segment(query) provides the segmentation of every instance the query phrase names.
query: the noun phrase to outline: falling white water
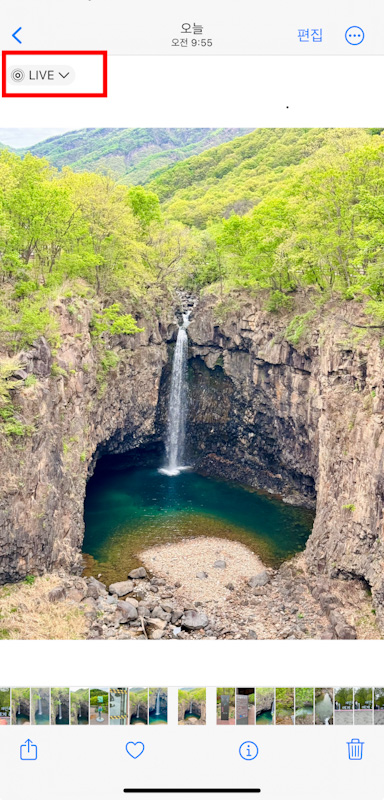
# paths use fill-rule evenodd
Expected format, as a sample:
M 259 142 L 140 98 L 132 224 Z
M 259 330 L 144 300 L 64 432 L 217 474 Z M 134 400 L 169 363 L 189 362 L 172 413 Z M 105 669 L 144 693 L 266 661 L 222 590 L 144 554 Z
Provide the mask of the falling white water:
M 140 704 L 138 704 L 137 708 L 137 712 L 136 716 L 137 720 L 139 718 Z
M 183 323 L 179 328 L 176 343 L 172 367 L 171 384 L 168 413 L 166 443 L 167 465 L 159 471 L 169 476 L 176 476 L 185 468 L 183 464 L 185 437 L 185 430 L 187 403 L 187 371 L 188 339 L 186 331 L 189 324 L 190 311 L 182 315 Z
M 190 709 L 189 713 L 192 713 L 193 702 L 191 699 L 190 704 Z
M 62 720 L 62 712 L 61 703 L 59 700 L 59 712 L 58 716 L 59 720 Z
M 156 703 L 155 715 L 157 716 L 160 715 L 160 689 L 159 689 L 157 694 Z
M 38 702 L 38 715 L 42 715 L 42 709 L 41 698 L 39 695 Z

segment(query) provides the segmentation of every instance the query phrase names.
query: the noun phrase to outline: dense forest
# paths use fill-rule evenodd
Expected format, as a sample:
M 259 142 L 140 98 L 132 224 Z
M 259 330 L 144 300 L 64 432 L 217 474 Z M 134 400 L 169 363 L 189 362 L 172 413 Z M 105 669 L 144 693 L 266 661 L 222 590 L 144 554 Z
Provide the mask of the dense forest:
M 55 304 L 64 299 L 71 314 L 78 315 L 77 298 L 88 297 L 94 308 L 90 327 L 96 345 L 100 345 L 101 370 L 107 373 L 116 358 L 109 343 L 111 335 L 137 332 L 136 316 L 158 315 L 179 289 L 213 293 L 217 298 L 217 319 L 236 308 L 238 292 L 261 293 L 270 314 L 292 312 L 285 336 L 296 344 L 315 312 L 331 298 L 359 301 L 366 314 L 366 327 L 384 326 L 384 136 L 381 130 L 333 129 L 261 129 L 235 138 L 187 158 L 188 152 L 226 136 L 224 131 L 200 131 L 198 137 L 174 135 L 175 144 L 183 146 L 183 160 L 173 166 L 158 170 L 155 178 L 144 185 L 133 185 L 138 178 L 112 175 L 97 157 L 93 163 L 91 155 L 95 131 L 80 132 L 77 169 L 87 157 L 99 172 L 75 172 L 58 158 L 61 169 L 31 153 L 20 155 L 3 148 L 0 152 L 0 345 L 3 355 L 0 362 L 0 424 L 4 434 L 21 436 L 31 432 L 17 416 L 10 400 L 14 372 L 21 367 L 20 352 L 43 334 L 54 349 L 60 344 Z M 49 158 L 53 147 L 44 145 Z M 296 300 L 305 297 L 302 309 Z M 119 138 L 133 134 L 119 131 Z
M 130 185 L 148 182 L 161 170 L 182 160 L 250 132 L 245 129 L 212 129 L 200 128 L 184 129 L 144 128 L 128 129 L 101 128 L 80 130 L 52 137 L 29 148 L 30 152 L 34 155 L 47 158 L 54 167 L 70 166 L 74 171 L 107 171 L 121 181 Z

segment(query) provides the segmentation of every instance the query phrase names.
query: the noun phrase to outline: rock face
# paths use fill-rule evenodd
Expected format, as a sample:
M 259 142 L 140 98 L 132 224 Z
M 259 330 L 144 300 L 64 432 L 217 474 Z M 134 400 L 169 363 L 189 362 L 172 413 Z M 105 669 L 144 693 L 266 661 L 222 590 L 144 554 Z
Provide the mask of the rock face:
M 358 344 L 349 343 L 356 331 L 334 314 L 327 315 L 324 323 L 315 324 L 309 339 L 295 347 L 286 340 L 284 333 L 290 318 L 263 312 L 261 300 L 243 304 L 240 311 L 219 325 L 215 319 L 212 299 L 206 297 L 196 308 L 189 328 L 191 389 L 189 447 L 197 466 L 206 473 L 239 480 L 281 495 L 286 501 L 316 507 L 315 523 L 306 548 L 307 565 L 314 575 L 363 578 L 371 590 L 379 622 L 384 631 L 384 543 L 383 539 L 384 463 L 384 352 L 380 345 L 380 334 L 373 332 Z M 354 308 L 347 312 L 354 323 L 362 310 Z
M 96 347 L 91 338 L 89 324 L 92 314 L 92 303 L 77 301 L 77 314 L 72 314 L 64 304 L 56 305 L 55 312 L 60 317 L 61 345 L 55 357 L 45 339 L 39 340 L 31 351 L 22 355 L 26 373 L 35 375 L 38 381 L 27 389 L 21 380 L 19 389 L 13 391 L 12 401 L 19 408 L 26 422 L 34 426 L 34 434 L 16 441 L 1 441 L 0 454 L 1 493 L 0 498 L 0 582 L 20 580 L 30 573 L 40 574 L 44 571 L 60 568 L 80 571 L 83 533 L 83 507 L 87 478 L 92 472 L 97 458 L 104 453 L 124 452 L 161 439 L 157 418 L 159 387 L 164 365 L 168 359 L 166 341 L 170 329 L 170 339 L 174 328 L 173 313 L 165 323 L 138 321 L 145 331 L 134 336 L 115 336 L 110 343 L 119 360 L 117 366 L 104 375 Z
M 263 299 L 239 301 L 239 309 L 218 323 L 212 297 L 204 298 L 195 306 L 189 329 L 189 378 L 190 394 L 187 442 L 190 461 L 202 472 L 242 482 L 282 496 L 285 501 L 316 508 L 315 523 L 305 551 L 307 569 L 316 584 L 334 579 L 362 579 L 371 591 L 379 624 L 384 632 L 384 556 L 383 527 L 384 479 L 384 355 L 378 332 L 351 344 L 351 329 L 334 314 L 311 324 L 311 334 L 294 347 L 284 335 L 292 315 L 266 313 Z M 0 582 L 14 581 L 49 570 L 80 571 L 83 533 L 83 507 L 86 483 L 99 456 L 155 445 L 163 440 L 169 366 L 167 343 L 173 339 L 175 328 L 173 312 L 163 314 L 163 322 L 138 320 L 145 333 L 115 337 L 109 342 L 118 358 L 117 365 L 104 374 L 98 351 L 89 334 L 92 302 L 78 301 L 76 314 L 63 302 L 54 308 L 61 321 L 61 345 L 55 355 L 43 338 L 21 358 L 20 388 L 13 391 L 12 401 L 35 431 L 31 436 L 1 443 L 0 468 L 2 483 L 0 502 Z M 356 320 L 362 310 L 350 307 L 342 312 Z M 37 376 L 36 385 L 24 386 L 24 374 Z M 330 620 L 338 635 L 343 635 L 341 619 Z M 97 590 L 91 588 L 86 603 L 97 602 Z M 263 583 L 253 588 L 256 597 L 264 589 Z M 149 591 L 159 593 L 155 583 Z M 323 610 L 330 619 L 331 608 Z M 141 577 L 131 572 L 129 579 Z M 325 594 L 320 606 L 327 605 Z

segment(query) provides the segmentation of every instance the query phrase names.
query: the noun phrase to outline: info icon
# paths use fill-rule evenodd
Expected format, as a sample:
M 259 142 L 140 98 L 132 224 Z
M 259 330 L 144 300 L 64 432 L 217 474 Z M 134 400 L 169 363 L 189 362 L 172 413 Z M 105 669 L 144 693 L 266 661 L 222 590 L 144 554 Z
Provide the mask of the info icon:
M 259 751 L 257 744 L 252 741 L 246 741 L 241 744 L 239 750 L 240 757 L 248 761 L 254 760 L 257 756 Z

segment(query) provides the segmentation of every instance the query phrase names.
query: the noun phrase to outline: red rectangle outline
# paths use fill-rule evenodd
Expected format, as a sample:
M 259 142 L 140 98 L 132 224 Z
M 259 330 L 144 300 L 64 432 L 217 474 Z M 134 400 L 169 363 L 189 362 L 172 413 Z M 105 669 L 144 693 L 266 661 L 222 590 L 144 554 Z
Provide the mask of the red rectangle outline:
M 61 98 L 65 97 L 74 98 L 96 98 L 107 97 L 107 51 L 41 51 L 19 50 L 17 51 L 2 51 L 2 98 L 25 98 L 29 97 L 34 98 Z M 6 88 L 6 57 L 9 55 L 101 55 L 103 59 L 103 88 L 102 93 L 11 93 L 7 93 Z

